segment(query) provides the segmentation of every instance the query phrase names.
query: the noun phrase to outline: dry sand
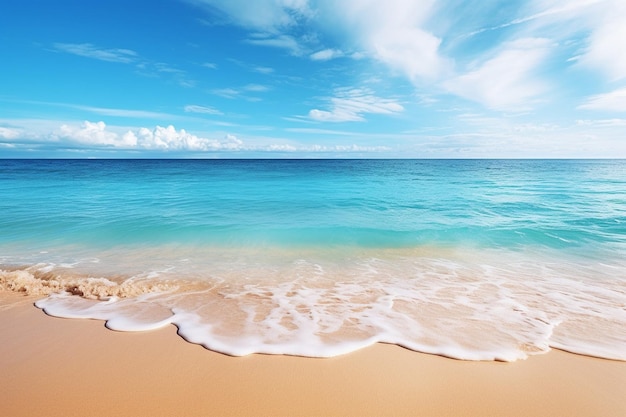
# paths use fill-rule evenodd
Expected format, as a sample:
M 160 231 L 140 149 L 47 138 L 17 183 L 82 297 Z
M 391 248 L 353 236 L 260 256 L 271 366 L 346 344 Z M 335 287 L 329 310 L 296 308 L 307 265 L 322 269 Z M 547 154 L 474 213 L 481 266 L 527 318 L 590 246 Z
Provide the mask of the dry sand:
M 414 352 L 395 346 L 381 344 L 349 355 L 328 359 L 259 355 L 240 358 L 227 357 L 186 342 L 177 336 L 175 327 L 146 333 L 119 333 L 105 329 L 103 322 L 52 318 L 32 306 L 33 298 L 4 293 L 0 297 L 0 416 L 306 416 L 626 416 L 626 362 L 604 360 L 555 351 L 513 363 L 459 361 Z

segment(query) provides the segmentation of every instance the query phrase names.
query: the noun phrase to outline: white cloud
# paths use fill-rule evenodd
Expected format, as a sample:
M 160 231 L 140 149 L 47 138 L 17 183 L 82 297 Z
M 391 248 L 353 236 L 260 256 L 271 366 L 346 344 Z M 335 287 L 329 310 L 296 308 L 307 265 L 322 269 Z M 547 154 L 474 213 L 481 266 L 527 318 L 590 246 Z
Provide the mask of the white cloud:
M 626 143 L 623 139 L 626 132 L 624 120 L 582 120 L 573 124 L 539 123 L 526 120 L 522 121 L 523 117 L 508 117 L 486 116 L 479 114 L 466 114 L 458 116 L 457 126 L 450 134 L 414 133 L 421 136 L 421 140 L 413 141 L 415 147 L 424 155 L 443 157 L 506 158 L 604 158 L 609 157 L 618 158 L 626 155 Z
M 317 109 L 313 109 L 309 111 L 309 118 L 317 121 L 326 122 L 336 122 L 359 121 L 364 121 L 365 119 L 359 114 L 349 110 L 345 111 L 340 108 L 336 108 L 331 111 L 326 111 Z
M 174 80 L 180 85 L 188 88 L 196 86 L 196 81 L 189 79 L 186 71 L 184 71 L 161 62 L 158 62 L 153 64 L 143 63 L 142 66 L 143 69 L 149 71 L 153 70 L 158 74 L 165 74 L 169 76 Z
M 140 62 L 136 63 L 137 74 L 152 78 L 158 77 L 159 78 L 167 78 L 179 84 L 180 86 L 188 88 L 196 86 L 196 80 L 190 79 L 187 72 L 178 68 L 176 68 L 166 63 L 160 62 L 152 62 L 147 60 L 143 60 Z M 204 63 L 202 66 L 206 66 Z
M 580 65 L 598 71 L 612 81 L 619 80 L 626 77 L 626 54 L 622 53 L 623 47 L 623 41 L 626 37 L 626 2 L 622 0 L 570 0 L 565 2 L 561 0 L 535 0 L 530 3 L 533 13 L 525 17 L 518 18 L 502 25 L 477 31 L 496 29 L 512 25 L 528 24 L 526 28 L 526 33 L 536 33 L 540 31 L 549 34 L 554 40 L 564 44 L 571 42 L 577 43 L 581 42 L 583 46 L 576 51 L 575 56 L 570 58 L 569 62 L 576 62 Z
M 76 109 L 106 116 L 134 118 L 152 118 L 159 119 L 173 117 L 165 113 L 156 112 L 141 110 L 106 108 L 88 106 L 76 105 L 57 103 L 57 105 L 74 108 Z
M 385 146 L 363 146 L 355 144 L 343 145 L 327 145 L 315 144 L 303 145 L 281 144 L 269 144 L 258 148 L 255 150 L 264 152 L 295 153 L 300 152 L 318 154 L 322 153 L 329 154 L 371 153 L 377 153 L 390 151 L 392 148 Z
M 561 0 L 535 0 L 531 5 L 530 9 L 534 11 L 532 14 L 516 18 L 507 22 L 494 26 L 480 28 L 464 36 L 469 37 L 488 31 L 491 31 L 505 28 L 516 25 L 538 21 L 543 21 L 538 24 L 543 25 L 550 23 L 559 22 L 579 17 L 584 14 L 588 13 L 588 7 L 607 0 L 568 0 L 566 3 Z
M 186 112 L 197 113 L 213 115 L 220 115 L 224 114 L 220 111 L 212 107 L 207 106 L 193 105 L 188 105 L 184 107 L 184 111 Z
M 547 56 L 550 50 L 550 43 L 547 39 L 533 38 L 526 38 L 507 43 L 494 57 L 476 63 L 476 68 L 443 83 L 444 88 L 453 93 L 469 100 L 478 102 L 490 108 L 500 110 L 525 110 L 531 102 L 535 100 L 543 93 L 547 91 L 548 87 L 536 74 L 537 69 Z
M 5 139 L 15 139 L 19 137 L 21 133 L 21 131 L 17 129 L 12 128 L 0 127 L 0 138 Z
M 251 92 L 264 92 L 269 91 L 269 87 L 263 85 L 255 84 L 249 84 L 245 86 L 244 85 L 243 90 Z
M 368 133 L 353 131 L 351 137 L 346 136 L 346 131 L 329 131 L 303 128 L 300 132 L 312 135 L 308 140 L 296 141 L 293 133 L 300 129 L 289 129 L 288 139 L 270 136 L 248 136 L 243 138 L 222 132 L 210 134 L 194 134 L 170 126 L 149 128 L 113 126 L 90 122 L 86 124 L 65 123 L 65 137 L 60 136 L 59 121 L 32 119 L 0 119 L 0 126 L 20 131 L 19 137 L 0 141 L 3 156 L 8 157 L 14 152 L 35 151 L 31 156 L 42 155 L 49 157 L 75 151 L 85 151 L 84 155 L 101 155 L 104 150 L 110 156 L 123 156 L 125 152 L 147 151 L 149 156 L 161 153 L 174 156 L 185 154 L 201 156 L 203 152 L 247 152 L 246 155 L 261 155 L 266 152 L 289 152 L 301 156 L 325 152 L 329 155 L 372 152 L 392 157 L 532 157 L 569 157 L 573 158 L 610 157 L 626 157 L 626 119 L 577 120 L 574 124 L 561 126 L 551 123 L 534 123 L 519 117 L 493 117 L 474 113 L 461 115 L 457 121 L 448 120 L 458 128 L 438 130 L 427 127 L 403 133 Z
M 345 0 L 340 2 L 325 0 L 320 2 L 323 16 L 328 22 L 323 24 L 327 31 L 342 31 L 343 35 L 353 43 L 354 49 L 386 65 L 391 69 L 407 77 L 412 81 L 418 83 L 424 80 L 435 79 L 443 72 L 448 72 L 449 62 L 439 54 L 440 39 L 424 28 L 434 9 L 435 2 L 431 0 L 418 1 L 410 0 L 388 0 L 384 2 L 376 0 Z
M 603 128 L 626 127 L 626 119 L 602 119 L 594 120 L 583 119 L 575 121 L 578 126 L 586 127 Z
M 308 4 L 308 0 L 257 0 L 253 1 L 245 0 L 187 0 L 188 2 L 198 6 L 205 7 L 214 12 L 218 12 L 227 19 L 240 26 L 255 30 L 261 30 L 269 32 L 277 32 L 281 28 L 295 25 L 299 19 L 309 14 Z
M 310 58 L 315 61 L 325 61 L 333 59 L 344 56 L 343 52 L 339 50 L 335 49 L 325 49 L 314 53 L 310 55 Z
M 297 56 L 307 54 L 314 60 L 327 60 L 343 55 L 342 50 L 357 50 L 354 59 L 367 56 L 379 61 L 416 82 L 426 79 L 435 79 L 443 72 L 448 71 L 449 61 L 439 54 L 440 39 L 424 28 L 437 3 L 433 0 L 388 0 L 384 2 L 377 0 L 310 0 L 258 0 L 253 2 L 246 0 L 187 0 L 194 4 L 206 7 L 214 14 L 218 12 L 229 21 L 249 30 L 253 33 L 247 41 L 252 44 L 282 48 Z M 330 38 L 340 39 L 343 44 L 336 47 L 320 49 L 318 33 L 330 34 Z M 310 50 L 318 50 L 311 54 Z
M 437 50 L 442 40 L 418 28 L 406 27 L 395 31 L 389 30 L 380 34 L 380 38 L 371 41 L 371 45 L 374 49 L 374 55 L 378 60 L 403 73 L 413 82 L 419 82 L 423 78 L 436 79 L 442 71 L 446 71 L 444 63 Z
M 272 68 L 270 67 L 258 66 L 253 68 L 254 71 L 263 74 L 270 74 L 274 72 L 275 70 Z
M 245 148 L 242 141 L 232 135 L 226 135 L 223 140 L 205 138 L 190 133 L 183 129 L 178 130 L 172 125 L 165 127 L 157 126 L 152 129 L 142 127 L 124 131 L 119 128 L 109 129 L 103 121 L 93 122 L 85 121 L 79 126 L 67 124 L 62 125 L 58 130 L 48 134 L 30 134 L 31 139 L 35 139 L 39 141 L 61 143 L 85 145 L 92 148 L 99 147 L 132 150 L 190 151 L 237 151 Z
M 244 149 L 244 143 L 234 135 L 230 134 L 226 134 L 228 135 L 225 135 L 224 140 L 220 144 L 221 149 L 238 150 Z
M 62 140 L 68 140 L 77 142 L 88 145 L 121 147 L 123 148 L 136 146 L 136 142 L 135 138 L 129 137 L 121 137 L 117 134 L 111 131 L 107 131 L 105 123 L 101 121 L 93 123 L 85 120 L 81 126 L 77 127 L 64 124 L 59 129 L 55 136 Z
M 117 108 L 112 108 L 88 106 L 77 104 L 58 102 L 53 102 L 29 100 L 15 100 L 16 103 L 30 104 L 40 106 L 38 105 L 57 107 L 74 109 L 100 115 L 106 116 L 131 118 L 169 119 L 179 117 L 175 115 L 159 112 L 155 112 L 147 110 L 141 110 Z
M 271 144 L 264 147 L 263 150 L 270 152 L 294 152 L 298 151 L 298 148 L 292 145 L 286 144 Z
M 215 89 L 211 91 L 214 94 L 227 99 L 244 98 L 253 101 L 257 101 L 259 100 L 245 95 L 245 93 L 261 93 L 266 92 L 270 90 L 270 88 L 266 86 L 258 84 L 250 84 L 237 88 L 229 88 Z
M 335 97 L 329 99 L 329 104 L 330 110 L 326 110 L 312 109 L 309 113 L 308 117 L 316 121 L 329 122 L 365 121 L 364 114 L 390 114 L 404 111 L 403 105 L 399 104 L 397 100 L 381 98 L 374 95 L 372 91 L 365 89 L 353 88 L 355 89 L 337 89 Z
M 346 145 L 318 145 L 316 144 L 303 147 L 299 149 L 301 151 L 317 153 L 335 153 L 333 152 L 346 153 L 363 152 L 367 153 L 374 152 L 389 151 L 391 148 L 384 146 L 363 146 L 354 144 Z
M 214 94 L 222 97 L 231 99 L 236 97 L 242 93 L 238 90 L 231 88 L 223 88 L 219 89 L 215 89 L 210 91 Z
M 588 45 L 583 55 L 579 58 L 579 62 L 583 65 L 597 69 L 603 73 L 612 81 L 614 81 L 626 78 L 626 55 L 624 52 L 624 44 L 626 37 L 626 1 L 620 0 L 610 0 L 603 3 L 602 16 L 596 21 L 588 40 Z
M 596 95 L 589 97 L 586 102 L 578 107 L 579 109 L 611 111 L 616 112 L 626 112 L 626 87 L 618 89 L 608 93 Z
M 626 0 L 531 0 L 502 12 L 503 17 L 515 10 L 515 14 L 500 24 L 494 16 L 482 16 L 479 20 L 488 24 L 464 37 L 492 30 L 510 37 L 502 43 L 491 45 L 489 53 L 476 58 L 470 67 L 453 68 L 453 60 L 442 52 L 442 40 L 454 30 L 445 27 L 451 19 L 441 11 L 450 12 L 454 7 L 432 0 L 341 0 L 261 0 L 254 2 L 243 0 L 187 0 L 195 4 L 204 6 L 251 32 L 247 41 L 252 44 L 282 48 L 297 56 L 307 56 L 314 61 L 327 61 L 341 56 L 366 57 L 382 63 L 394 73 L 404 76 L 417 86 L 441 85 L 449 92 L 498 110 L 526 110 L 549 90 L 549 80 L 538 72 L 548 62 L 550 55 L 577 44 L 577 64 L 598 70 L 614 81 L 626 78 L 626 54 L 621 53 L 626 33 Z M 310 114 L 314 119 L 342 120 L 349 116 L 316 109 Z M 459 66 L 472 53 L 453 49 L 448 41 L 448 53 L 454 52 Z M 481 10 L 482 1 L 474 0 L 472 6 Z M 351 120 L 361 120 L 353 115 Z
M 79 44 L 63 43 L 54 43 L 54 48 L 60 51 L 76 55 L 109 62 L 130 63 L 137 61 L 137 52 L 127 49 L 106 49 L 100 48 L 88 43 Z
M 361 136 L 363 134 L 344 130 L 336 130 L 313 128 L 286 128 L 285 131 L 297 133 L 301 133 L 319 135 L 347 136 Z
M 56 43 L 52 46 L 58 51 L 102 61 L 130 64 L 134 64 L 139 73 L 148 76 L 163 76 L 170 77 L 181 86 L 189 88 L 196 86 L 196 81 L 189 79 L 186 72 L 162 62 L 153 62 L 140 58 L 135 51 L 127 49 L 113 48 L 111 49 L 101 48 L 89 43 L 76 44 L 72 43 Z M 212 63 L 202 64 L 202 66 L 216 68 Z
M 303 54 L 304 47 L 293 36 L 287 35 L 282 35 L 274 36 L 266 34 L 257 33 L 245 42 L 255 45 L 279 48 L 288 50 L 292 55 L 299 56 Z
M 152 130 L 145 128 L 140 128 L 135 136 L 137 139 L 138 146 L 144 149 L 174 150 L 197 151 L 239 150 L 243 143 L 233 136 L 227 136 L 224 141 L 204 138 L 188 133 L 184 129 L 178 130 L 170 124 L 168 127 L 157 126 Z

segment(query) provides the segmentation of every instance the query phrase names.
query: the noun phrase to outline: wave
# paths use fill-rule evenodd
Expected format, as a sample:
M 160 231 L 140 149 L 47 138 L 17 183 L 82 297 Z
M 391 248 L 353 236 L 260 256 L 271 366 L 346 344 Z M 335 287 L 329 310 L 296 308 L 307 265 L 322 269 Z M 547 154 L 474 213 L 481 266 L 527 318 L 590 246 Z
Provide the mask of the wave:
M 67 294 L 93 300 L 107 300 L 113 297 L 120 298 L 136 297 L 143 294 L 172 291 L 180 287 L 176 284 L 171 282 L 156 282 L 152 281 L 124 279 L 118 278 L 119 282 L 108 278 L 76 276 L 66 271 L 62 274 L 53 271 L 53 265 L 39 264 L 30 267 L 6 269 L 0 269 L 0 289 L 7 291 L 23 293 L 27 295 L 36 295 Z
M 217 254 L 198 269 L 173 268 L 157 273 L 99 275 L 83 273 L 80 269 L 44 264 L 0 270 L 0 289 L 45 296 L 35 304 L 51 316 L 105 320 L 108 328 L 123 331 L 140 331 L 175 325 L 183 338 L 212 350 L 235 356 L 260 353 L 323 357 L 341 355 L 379 342 L 395 344 L 417 351 L 460 359 L 512 361 L 547 352 L 552 348 L 609 359 L 626 360 L 626 282 L 621 274 L 624 269 L 623 261 L 597 260 L 559 257 L 554 253 L 472 250 L 467 248 L 463 251 L 395 249 L 353 252 L 346 256 L 283 252 L 281 256 L 259 253 L 255 259 L 228 258 L 220 265 L 223 254 Z

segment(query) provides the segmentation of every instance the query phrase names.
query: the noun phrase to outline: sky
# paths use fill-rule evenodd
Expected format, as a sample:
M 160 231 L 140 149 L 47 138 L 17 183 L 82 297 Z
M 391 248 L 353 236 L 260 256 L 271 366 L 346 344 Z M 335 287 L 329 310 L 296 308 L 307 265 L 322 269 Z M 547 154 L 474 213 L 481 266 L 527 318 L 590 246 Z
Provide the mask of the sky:
M 626 158 L 626 0 L 327 0 L 0 0 L 0 158 L 485 158 Z

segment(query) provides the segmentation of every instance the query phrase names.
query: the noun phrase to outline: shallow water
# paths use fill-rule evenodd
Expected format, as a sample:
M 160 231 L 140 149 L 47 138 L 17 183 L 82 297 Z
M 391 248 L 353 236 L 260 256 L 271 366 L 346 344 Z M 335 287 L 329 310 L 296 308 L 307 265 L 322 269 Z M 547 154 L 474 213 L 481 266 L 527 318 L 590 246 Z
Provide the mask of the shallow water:
M 626 161 L 372 160 L 290 160 L 286 161 L 134 160 L 26 161 L 0 160 L 0 287 L 46 296 L 36 304 L 50 315 L 103 319 L 111 329 L 130 331 L 153 329 L 173 323 L 185 339 L 233 356 L 258 352 L 312 356 L 335 356 L 378 342 L 398 344 L 414 350 L 473 360 L 514 360 L 554 348 L 626 361 Z

